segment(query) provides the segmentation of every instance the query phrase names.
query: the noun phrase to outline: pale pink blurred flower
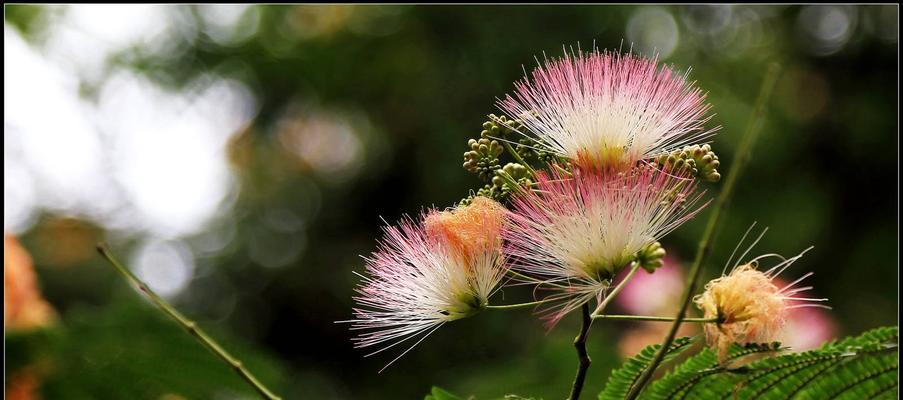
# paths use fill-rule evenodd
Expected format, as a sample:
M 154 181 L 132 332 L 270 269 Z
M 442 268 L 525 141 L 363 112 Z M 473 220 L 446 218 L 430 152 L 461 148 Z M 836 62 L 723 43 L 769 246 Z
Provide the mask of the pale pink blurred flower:
M 833 339 L 837 332 L 837 324 L 828 312 L 822 308 L 812 307 L 801 307 L 789 310 L 786 320 L 786 325 L 778 340 L 785 346 L 795 351 L 805 351 L 820 347 L 826 342 Z M 775 285 L 782 287 L 787 283 L 775 278 Z M 790 300 L 791 306 L 806 303 Z
M 505 222 L 505 208 L 486 197 L 476 197 L 470 205 L 443 212 L 429 210 L 419 223 L 407 218 L 398 225 L 385 227 L 386 236 L 375 253 L 367 261 L 367 273 L 357 291 L 360 295 L 354 298 L 360 306 L 354 309 L 355 319 L 349 321 L 352 325 L 351 329 L 365 331 L 352 339 L 356 347 L 379 347 L 371 355 L 384 351 L 410 339 L 421 336 L 415 343 L 388 364 L 401 357 L 446 322 L 470 316 L 484 308 L 505 274 L 504 260 L 501 254 L 501 231 Z
M 657 61 L 630 54 L 595 50 L 588 52 L 565 53 L 562 58 L 547 60 L 516 84 L 514 93 L 498 101 L 499 108 L 513 118 L 519 118 L 537 141 L 540 149 L 570 159 L 585 169 L 628 168 L 638 161 L 671 151 L 685 145 L 703 143 L 716 129 L 706 130 L 703 125 L 712 117 L 707 115 L 711 105 L 705 103 L 705 95 L 682 75 L 666 66 L 658 66 Z
M 669 254 L 664 257 L 664 265 L 651 273 L 640 271 L 627 283 L 615 300 L 617 304 L 631 314 L 644 315 L 659 315 L 665 313 L 676 312 L 685 282 L 684 272 L 676 258 Z
M 678 310 L 685 283 L 685 273 L 678 259 L 669 253 L 665 257 L 663 266 L 656 269 L 654 273 L 637 272 L 625 286 L 614 302 L 630 314 L 660 316 L 672 316 Z M 618 343 L 618 353 L 625 359 L 633 356 L 649 345 L 660 343 L 667 334 L 671 326 L 670 323 L 642 321 L 631 324 L 630 328 L 623 333 Z M 698 333 L 699 328 L 697 324 L 685 323 L 680 326 L 677 336 L 692 336 Z
M 609 286 L 612 278 L 633 260 L 640 249 L 657 241 L 696 214 L 701 208 L 693 208 L 702 195 L 695 193 L 695 182 L 644 166 L 627 173 L 605 172 L 586 172 L 576 169 L 572 176 L 557 172 L 538 175 L 536 188 L 513 199 L 508 228 L 504 233 L 506 244 L 505 253 L 510 257 L 514 270 L 546 280 L 542 286 L 554 292 L 547 298 L 554 303 L 541 308 L 550 327 L 569 312 L 603 293 Z
M 775 254 L 763 255 L 741 265 L 736 264 L 730 273 L 711 281 L 706 285 L 704 293 L 697 296 L 694 300 L 699 309 L 703 311 L 705 318 L 719 318 L 719 323 L 706 323 L 704 327 L 708 344 L 717 350 L 720 359 L 724 359 L 731 344 L 761 343 L 779 340 L 791 310 L 810 307 L 827 307 L 816 302 L 828 301 L 824 299 L 797 297 L 801 293 L 813 287 L 794 287 L 800 282 L 814 273 L 810 272 L 791 283 L 780 287 L 773 280 L 807 252 L 807 250 L 794 257 L 787 259 Z M 776 256 L 783 261 L 765 272 L 757 270 L 758 260 Z

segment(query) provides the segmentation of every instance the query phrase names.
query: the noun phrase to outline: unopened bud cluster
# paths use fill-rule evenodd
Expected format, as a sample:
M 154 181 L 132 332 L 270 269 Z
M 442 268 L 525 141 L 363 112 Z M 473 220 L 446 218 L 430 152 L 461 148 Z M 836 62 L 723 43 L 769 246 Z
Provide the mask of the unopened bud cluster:
M 516 131 L 523 132 L 524 127 L 522 123 L 519 119 L 508 119 L 505 115 L 499 116 L 492 114 L 488 114 L 488 120 L 483 125 L 483 131 L 481 131 L 481 137 L 493 137 L 497 138 L 501 137 L 505 137 Z
M 495 170 L 495 176 L 491 179 L 491 183 L 485 185 L 472 195 L 462 200 L 459 205 L 468 205 L 476 197 L 486 197 L 500 202 L 506 200 L 514 193 L 520 190 L 528 189 L 533 183 L 531 172 L 523 165 L 516 163 L 508 163 L 503 168 Z
M 469 172 L 478 174 L 479 177 L 485 181 L 490 180 L 494 174 L 494 172 L 500 168 L 500 162 L 499 157 L 504 150 L 502 146 L 498 141 L 487 138 L 482 138 L 478 140 L 474 139 L 469 139 L 468 144 L 471 150 L 464 153 L 464 162 L 463 167 Z
M 526 137 L 518 139 L 518 145 L 515 146 L 515 150 L 518 154 L 521 157 L 525 160 L 535 160 L 544 163 L 549 163 L 556 162 L 561 163 L 566 161 L 549 152 L 540 149 L 540 145 L 533 139 Z
M 701 178 L 711 182 L 716 182 L 720 180 L 720 174 L 717 170 L 720 164 L 718 157 L 711 149 L 709 144 L 695 145 L 686 146 L 681 149 L 657 157 L 656 162 L 661 166 L 669 170 L 678 171 L 687 171 L 693 176 Z
M 464 153 L 464 169 L 479 176 L 486 184 L 475 193 L 461 201 L 461 205 L 466 205 L 476 196 L 483 196 L 499 201 L 507 200 L 512 193 L 532 185 L 532 170 L 530 166 L 512 162 L 506 164 L 502 167 L 501 155 L 507 147 L 516 161 L 527 162 L 528 158 L 541 161 L 552 160 L 554 156 L 537 149 L 535 141 L 526 137 L 521 137 L 513 148 L 501 141 L 510 141 L 514 144 L 515 132 L 522 132 L 525 128 L 521 120 L 493 114 L 488 114 L 488 120 L 483 123 L 479 139 L 469 139 L 468 144 L 470 150 Z
M 528 169 L 523 165 L 516 163 L 508 163 L 501 170 L 496 171 L 496 175 L 492 180 L 492 185 L 498 187 L 508 192 L 519 190 L 518 187 L 527 187 L 532 184 L 531 175 Z
M 522 129 L 523 125 L 517 120 L 510 120 L 506 117 L 489 114 L 489 120 L 483 123 L 479 139 L 469 139 L 468 144 L 470 150 L 464 153 L 464 159 L 463 168 L 469 172 L 477 174 L 484 181 L 489 182 L 495 176 L 495 172 L 501 168 L 499 157 L 504 151 L 503 145 L 496 139 L 510 135 L 514 130 Z
M 637 252 L 636 261 L 640 266 L 648 272 L 651 273 L 656 269 L 661 268 L 664 264 L 663 260 L 666 254 L 665 250 L 659 242 L 654 242 L 645 246 L 639 251 Z

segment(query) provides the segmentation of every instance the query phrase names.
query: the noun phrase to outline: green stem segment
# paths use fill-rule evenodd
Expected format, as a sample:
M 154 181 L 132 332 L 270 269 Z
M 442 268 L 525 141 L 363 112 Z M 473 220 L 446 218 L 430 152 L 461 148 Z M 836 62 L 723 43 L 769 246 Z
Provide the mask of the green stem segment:
M 265 400 L 282 400 L 279 396 L 275 395 L 266 387 L 243 365 L 241 361 L 230 354 L 205 332 L 194 322 L 186 317 L 161 298 L 127 268 L 117 261 L 105 244 L 101 243 L 97 245 L 98 252 L 122 275 L 148 297 L 150 301 L 164 313 L 184 328 L 189 334 L 193 336 L 205 347 L 214 353 L 243 379 L 249 383 Z
M 626 284 L 632 277 L 636 272 L 640 266 L 638 262 L 633 262 L 631 266 L 631 270 L 629 272 L 609 294 L 605 298 L 596 308 L 591 315 L 593 316 L 602 314 L 601 313 L 605 310 L 608 305 L 626 285 Z
M 531 176 L 535 176 L 536 172 L 516 151 L 509 142 L 503 141 L 502 143 L 506 149 L 512 156 L 516 161 L 526 167 L 531 174 Z
M 591 318 L 596 319 L 623 320 L 663 322 L 671 322 L 676 321 L 676 318 L 672 317 L 649 316 L 629 315 L 598 315 L 594 314 Z M 719 318 L 683 318 L 681 322 L 706 323 L 716 323 L 720 322 Z
M 516 309 L 534 306 L 557 300 L 558 299 L 546 299 L 525 303 L 514 304 L 506 305 L 489 305 L 484 308 L 493 310 L 501 310 Z
M 652 361 L 639 378 L 626 397 L 627 400 L 632 400 L 637 398 L 660 364 L 673 341 L 686 311 L 701 275 L 701 266 L 706 262 L 711 250 L 716 231 L 722 216 L 726 209 L 733 194 L 734 188 L 741 172 L 751 157 L 751 151 L 759 133 L 766 106 L 776 82 L 780 68 L 778 64 L 774 63 L 769 66 L 760 88 L 759 94 L 754 107 L 752 115 L 735 153 L 734 164 L 727 178 L 721 195 L 718 199 L 703 236 L 689 273 L 689 281 L 684 292 L 680 309 L 672 325 L 659 350 Z

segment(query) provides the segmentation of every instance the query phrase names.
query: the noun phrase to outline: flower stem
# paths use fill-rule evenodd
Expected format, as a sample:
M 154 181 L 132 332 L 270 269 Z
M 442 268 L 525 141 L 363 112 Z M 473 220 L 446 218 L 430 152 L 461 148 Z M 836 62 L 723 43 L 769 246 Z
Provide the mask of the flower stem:
M 122 275 L 142 292 L 164 313 L 184 328 L 188 333 L 196 338 L 205 347 L 214 353 L 241 377 L 246 381 L 264 398 L 270 400 L 281 400 L 278 396 L 274 394 L 267 388 L 248 370 L 244 366 L 241 361 L 230 354 L 205 332 L 193 321 L 187 318 L 161 298 L 127 268 L 117 261 L 105 244 L 101 243 L 97 245 L 98 252 Z
M 727 177 L 723 190 L 716 204 L 700 243 L 693 263 L 689 273 L 689 281 L 684 292 L 680 309 L 676 316 L 674 321 L 658 352 L 631 389 L 626 398 L 628 400 L 636 399 L 662 361 L 666 353 L 674 339 L 701 275 L 702 266 L 706 261 L 710 253 L 716 230 L 733 194 L 734 188 L 741 172 L 751 156 L 751 151 L 760 131 L 767 104 L 779 74 L 780 68 L 777 63 L 773 63 L 769 66 L 760 88 L 759 94 L 754 106 L 753 113 L 739 144 L 735 152 L 734 165 Z
M 676 321 L 676 318 L 672 317 L 650 316 L 628 315 L 601 315 L 595 314 L 591 316 L 594 319 L 626 320 L 646 321 L 667 322 Z M 719 322 L 719 318 L 683 318 L 681 322 L 708 323 L 715 323 Z
M 633 262 L 631 268 L 629 272 L 619 283 L 605 298 L 596 308 L 591 315 L 592 316 L 598 315 L 602 313 L 608 305 L 625 286 L 629 279 L 633 276 L 640 266 L 638 262 Z
M 495 305 L 497 306 L 489 305 L 485 306 L 486 309 L 503 310 L 524 308 L 533 306 L 549 302 L 556 299 L 546 299 L 525 303 L 514 304 L 506 305 Z
M 581 308 L 582 322 L 581 331 L 575 339 L 574 344 L 578 354 L 578 368 L 569 398 L 569 400 L 578 400 L 584 384 L 586 374 L 591 363 L 591 359 L 588 356 L 585 345 L 594 316 L 602 312 L 616 295 L 622 290 L 628 280 L 632 277 L 639 267 L 638 263 L 634 262 L 631 266 L 631 270 L 605 298 L 596 308 L 591 314 L 589 311 L 589 305 L 585 302 Z
M 582 322 L 581 329 L 574 341 L 574 345 L 578 355 L 578 369 L 572 387 L 568 400 L 578 400 L 582 390 L 587 372 L 590 365 L 591 361 L 586 350 L 586 342 L 591 325 L 593 320 L 590 315 L 588 303 L 584 303 L 581 308 Z
M 526 167 L 532 176 L 536 176 L 536 171 L 521 157 L 511 145 L 511 144 L 504 140 L 503 144 L 506 149 L 512 156 L 516 161 Z

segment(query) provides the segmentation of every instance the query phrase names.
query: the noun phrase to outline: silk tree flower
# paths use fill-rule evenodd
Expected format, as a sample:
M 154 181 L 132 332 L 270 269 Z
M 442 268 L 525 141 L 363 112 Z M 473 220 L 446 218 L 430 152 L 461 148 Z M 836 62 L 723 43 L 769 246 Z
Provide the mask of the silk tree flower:
M 600 173 L 575 170 L 572 176 L 559 172 L 538 174 L 535 189 L 513 198 L 508 227 L 503 234 L 506 244 L 505 252 L 515 270 L 544 280 L 542 287 L 553 292 L 541 313 L 546 314 L 547 324 L 550 328 L 564 315 L 595 297 L 599 299 L 617 273 L 636 259 L 638 252 L 651 245 L 697 214 L 702 207 L 694 208 L 703 193 L 696 193 L 696 182 L 649 166 L 642 166 L 626 173 L 608 172 Z
M 380 348 L 367 356 L 373 355 L 420 335 L 419 340 L 390 362 L 389 365 L 409 351 L 444 323 L 473 315 L 484 308 L 505 274 L 504 259 L 501 254 L 501 232 L 505 223 L 505 210 L 503 206 L 485 197 L 475 197 L 471 204 L 446 211 L 429 210 L 418 223 L 409 218 L 402 220 L 398 226 L 388 226 L 378 249 L 367 261 L 366 269 L 369 276 L 364 276 L 355 299 L 359 306 L 354 308 L 355 319 L 349 321 L 353 330 L 364 331 L 352 339 L 357 348 L 374 347 Z
M 536 140 L 538 149 L 569 159 L 585 169 L 617 168 L 626 170 L 638 161 L 674 151 L 685 145 L 701 144 L 718 129 L 706 130 L 703 125 L 712 117 L 707 114 L 711 106 L 705 102 L 706 95 L 683 75 L 665 66 L 658 66 L 656 60 L 633 55 L 594 50 L 590 52 L 567 53 L 560 59 L 547 60 L 528 76 L 516 83 L 514 92 L 497 102 L 498 107 L 513 118 L 518 118 Z
M 718 318 L 718 323 L 707 323 L 704 328 L 708 344 L 718 352 L 719 359 L 723 361 L 731 344 L 761 343 L 774 341 L 780 338 L 790 311 L 799 308 L 816 307 L 829 308 L 818 303 L 828 299 L 798 297 L 800 293 L 811 290 L 812 286 L 796 287 L 796 285 L 814 273 L 810 272 L 787 285 L 779 286 L 774 282 L 775 278 L 806 253 L 808 249 L 797 256 L 782 260 L 779 264 L 764 272 L 757 269 L 759 259 L 781 256 L 774 254 L 760 256 L 742 265 L 735 265 L 730 273 L 711 281 L 706 285 L 704 293 L 697 296 L 694 300 L 698 308 L 703 311 L 705 318 Z

